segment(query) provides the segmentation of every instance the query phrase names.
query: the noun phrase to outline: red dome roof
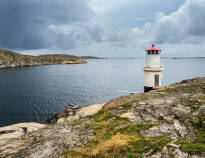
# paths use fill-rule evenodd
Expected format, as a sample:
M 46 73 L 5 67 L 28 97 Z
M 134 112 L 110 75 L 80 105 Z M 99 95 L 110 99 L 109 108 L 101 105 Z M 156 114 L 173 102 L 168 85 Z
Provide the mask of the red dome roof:
M 155 48 L 154 44 L 152 44 L 152 48 L 145 49 L 148 50 L 160 50 L 162 49 Z

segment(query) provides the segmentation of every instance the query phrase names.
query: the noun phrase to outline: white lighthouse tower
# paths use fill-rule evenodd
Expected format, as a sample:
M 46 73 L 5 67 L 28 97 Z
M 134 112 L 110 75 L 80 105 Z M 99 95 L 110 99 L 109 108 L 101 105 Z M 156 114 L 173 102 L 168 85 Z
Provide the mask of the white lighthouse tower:
M 145 75 L 144 88 L 144 92 L 147 92 L 151 90 L 160 88 L 161 84 L 162 77 L 162 73 L 163 69 L 160 65 L 160 57 L 161 49 L 155 48 L 154 43 L 151 48 L 147 49 L 146 50 L 146 66 L 144 67 Z

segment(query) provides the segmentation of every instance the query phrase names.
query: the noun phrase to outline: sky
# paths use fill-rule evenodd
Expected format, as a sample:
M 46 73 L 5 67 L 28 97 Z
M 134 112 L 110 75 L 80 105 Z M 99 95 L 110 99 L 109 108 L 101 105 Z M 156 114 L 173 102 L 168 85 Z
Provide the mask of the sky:
M 142 0 L 53 0 L 0 0 L 0 48 L 16 51 L 25 54 L 35 55 L 53 53 L 80 55 L 89 55 L 103 57 L 141 57 L 145 56 L 145 49 L 150 47 L 154 43 L 157 47 L 162 49 L 162 56 L 171 57 L 186 56 L 184 57 L 193 56 L 197 57 L 205 55 L 205 0 Z

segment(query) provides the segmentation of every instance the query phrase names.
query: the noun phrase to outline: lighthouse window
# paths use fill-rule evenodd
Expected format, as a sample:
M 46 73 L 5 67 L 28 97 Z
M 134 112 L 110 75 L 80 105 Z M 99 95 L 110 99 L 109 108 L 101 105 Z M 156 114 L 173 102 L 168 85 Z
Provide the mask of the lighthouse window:
M 149 56 L 150 54 L 154 54 L 154 51 L 153 50 L 149 50 L 148 52 Z

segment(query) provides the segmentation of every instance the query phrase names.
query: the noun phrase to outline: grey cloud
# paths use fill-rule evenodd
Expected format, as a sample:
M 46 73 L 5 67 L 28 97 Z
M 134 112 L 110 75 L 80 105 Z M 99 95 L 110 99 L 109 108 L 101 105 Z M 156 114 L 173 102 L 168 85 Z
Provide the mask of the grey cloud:
M 113 47 L 121 47 L 122 51 L 127 52 L 132 52 L 129 50 L 137 51 L 139 52 L 153 43 L 157 44 L 163 48 L 164 45 L 167 52 L 176 52 L 180 49 L 188 52 L 193 51 L 192 47 L 196 49 L 200 52 L 205 42 L 205 19 L 204 21 L 205 15 L 205 5 L 204 0 L 187 0 L 177 11 L 167 15 L 160 13 L 153 22 L 147 22 L 143 28 L 138 28 L 138 27 L 131 29 L 128 31 L 123 31 L 119 29 L 115 31 L 108 33 L 107 34 L 106 42 L 111 43 Z M 182 54 L 182 52 L 178 53 Z M 196 52 L 191 52 L 194 53 Z
M 64 24 L 69 25 L 75 22 L 85 22 L 89 21 L 93 14 L 92 10 L 88 6 L 88 0 L 42 0 L 1 0 L 0 11 L 0 47 L 6 48 L 29 49 L 38 49 L 42 48 L 51 47 L 58 44 L 65 44 L 67 48 L 72 48 L 74 45 L 71 38 L 65 35 L 52 32 L 49 28 L 50 25 L 57 25 Z
M 153 23 L 147 24 L 144 29 L 150 32 L 150 35 L 153 36 L 153 41 L 154 41 L 158 43 L 172 43 L 187 42 L 197 37 L 201 39 L 202 42 L 205 34 L 205 19 L 204 21 L 205 13 L 205 5 L 204 0 L 187 0 L 183 6 L 179 8 L 179 10 L 167 16 L 162 16 Z
M 56 39 L 58 39 L 59 40 L 55 43 L 58 47 L 68 49 L 68 44 L 72 44 L 73 47 L 72 48 L 80 47 L 84 45 L 90 45 L 95 42 L 100 43 L 103 41 L 104 30 L 97 26 L 98 25 L 91 24 L 93 25 L 77 23 L 78 24 L 74 23 L 73 24 L 61 26 L 61 25 L 55 25 L 53 31 L 56 32 Z
M 0 9 L 0 48 L 17 49 L 35 49 L 50 50 L 55 49 L 68 50 L 72 52 L 108 52 L 112 55 L 117 56 L 124 52 L 139 52 L 153 43 L 164 45 L 170 48 L 170 52 L 173 44 L 176 48 L 180 48 L 176 45 L 183 45 L 184 47 L 189 44 L 199 45 L 193 48 L 198 48 L 205 43 L 205 5 L 204 0 L 188 0 L 175 12 L 172 11 L 179 7 L 184 0 L 177 2 L 170 0 L 167 2 L 162 4 L 163 0 L 152 1 L 146 0 L 146 3 L 152 3 L 149 5 L 135 5 L 143 2 L 133 0 L 117 9 L 111 10 L 109 12 L 102 15 L 96 15 L 89 6 L 90 0 L 1 0 Z M 161 14 L 155 19 L 153 17 L 157 10 L 165 13 Z M 144 20 L 143 22 L 137 22 L 132 19 L 138 16 Z M 160 9 L 153 10 L 153 4 L 158 5 Z M 116 2 L 111 0 L 108 4 Z M 146 7 L 144 10 L 142 6 Z
M 204 30 L 205 26 L 205 2 L 202 0 L 198 0 L 194 1 L 190 1 L 188 7 L 187 6 L 188 12 L 187 14 L 190 15 L 190 25 L 188 31 L 189 31 L 191 35 L 195 35 L 199 36 L 201 35 L 205 35 L 205 28 Z

